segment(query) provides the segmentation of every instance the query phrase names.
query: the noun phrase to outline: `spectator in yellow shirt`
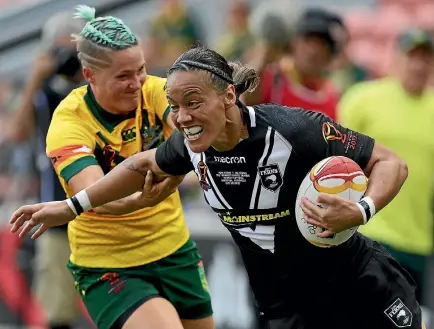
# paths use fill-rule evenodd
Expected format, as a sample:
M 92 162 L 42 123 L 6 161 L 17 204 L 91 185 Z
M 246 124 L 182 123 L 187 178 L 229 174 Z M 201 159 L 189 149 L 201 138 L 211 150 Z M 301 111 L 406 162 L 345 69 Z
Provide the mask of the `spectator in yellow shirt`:
M 423 302 L 424 276 L 428 256 L 433 250 L 433 222 L 432 205 L 434 194 L 434 137 L 434 95 L 427 87 L 431 68 L 434 63 L 434 46 L 429 36 L 425 31 L 412 29 L 405 32 L 399 37 L 398 44 L 400 51 L 397 64 L 398 72 L 397 77 L 390 77 L 370 82 L 363 82 L 352 87 L 342 98 L 339 105 L 339 116 L 340 122 L 350 128 L 373 137 L 380 143 L 390 148 L 407 162 L 409 169 L 409 176 L 401 191 L 393 201 L 367 225 L 359 229 L 362 233 L 384 244 L 396 259 L 411 273 L 419 288 L 418 300 Z

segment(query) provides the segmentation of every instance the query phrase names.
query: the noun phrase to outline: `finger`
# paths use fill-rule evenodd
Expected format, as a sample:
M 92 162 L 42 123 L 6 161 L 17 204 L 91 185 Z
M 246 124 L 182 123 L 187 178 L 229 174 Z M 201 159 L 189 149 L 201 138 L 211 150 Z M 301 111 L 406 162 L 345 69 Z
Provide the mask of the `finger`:
M 28 221 L 20 232 L 19 235 L 20 238 L 24 238 L 37 224 L 32 220 Z
M 303 198 L 300 206 L 305 214 L 308 216 L 317 220 L 320 220 L 322 217 L 324 209 L 321 208 L 317 205 L 306 198 Z
M 10 224 L 14 224 L 23 214 L 28 214 L 30 215 L 38 211 L 42 208 L 42 204 L 36 204 L 32 205 L 26 205 L 21 207 L 14 212 L 11 217 L 9 221 Z
M 323 224 L 316 220 L 310 217 L 305 214 L 304 217 L 305 221 L 310 224 L 313 225 L 320 227 L 323 227 Z
M 10 224 L 14 224 L 26 211 L 26 208 L 29 206 L 22 206 L 13 213 L 9 221 Z
M 10 220 L 9 219 L 9 224 L 13 224 L 22 216 L 23 212 L 21 209 L 23 208 L 21 207 L 12 214 Z
M 145 178 L 145 182 L 143 188 L 144 191 L 150 191 L 152 189 L 153 181 L 153 176 L 152 171 L 148 170 L 146 175 Z
M 330 238 L 334 236 L 336 234 L 330 230 L 325 230 L 325 231 L 317 233 L 316 235 L 321 238 Z
M 336 203 L 336 196 L 331 194 L 323 193 L 321 193 L 318 195 L 317 202 L 318 203 L 326 205 L 330 205 Z
M 13 224 L 13 225 L 10 230 L 13 233 L 17 232 L 21 226 L 22 227 L 25 223 L 25 222 L 31 219 L 31 214 L 29 214 L 23 213 Z
M 40 225 L 36 232 L 31 236 L 32 241 L 33 240 L 36 240 L 38 238 L 45 232 L 49 229 L 49 226 L 47 224 L 43 223 L 44 224 Z

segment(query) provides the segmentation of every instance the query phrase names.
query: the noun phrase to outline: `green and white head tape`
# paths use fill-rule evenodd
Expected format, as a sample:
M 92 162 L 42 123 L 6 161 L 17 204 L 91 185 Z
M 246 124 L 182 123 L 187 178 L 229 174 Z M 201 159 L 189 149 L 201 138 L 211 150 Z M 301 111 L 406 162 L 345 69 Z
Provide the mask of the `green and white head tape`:
M 88 21 L 82 30 L 79 35 L 72 35 L 73 39 L 77 44 L 78 55 L 84 67 L 97 68 L 102 68 L 110 65 L 110 60 L 107 56 L 109 52 L 123 50 L 138 45 L 138 40 L 134 33 L 125 25 L 123 21 L 113 16 L 95 17 L 95 8 L 84 5 L 77 6 L 74 18 L 86 19 Z

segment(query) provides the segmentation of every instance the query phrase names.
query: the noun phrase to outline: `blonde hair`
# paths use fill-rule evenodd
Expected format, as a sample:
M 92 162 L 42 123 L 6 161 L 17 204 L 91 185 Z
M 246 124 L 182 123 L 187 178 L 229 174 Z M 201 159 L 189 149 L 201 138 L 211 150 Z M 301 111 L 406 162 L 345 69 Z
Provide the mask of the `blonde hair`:
M 135 35 L 123 21 L 113 16 L 99 17 L 95 18 L 95 8 L 84 5 L 79 5 L 73 18 L 83 18 L 89 20 L 78 35 L 72 34 L 73 41 L 77 44 L 78 57 L 83 67 L 88 67 L 92 69 L 97 69 L 104 68 L 110 65 L 111 61 L 109 55 L 110 52 L 122 50 L 138 45 L 138 40 Z

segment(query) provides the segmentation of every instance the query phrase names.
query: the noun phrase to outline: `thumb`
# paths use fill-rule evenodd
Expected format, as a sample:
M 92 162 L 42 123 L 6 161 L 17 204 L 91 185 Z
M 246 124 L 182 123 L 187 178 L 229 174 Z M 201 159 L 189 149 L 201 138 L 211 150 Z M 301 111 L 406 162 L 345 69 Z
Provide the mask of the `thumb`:
M 328 230 L 324 230 L 324 231 L 317 233 L 316 235 L 321 238 L 329 238 L 334 237 L 332 236 L 336 233 L 331 232 L 333 231 Z
M 153 176 L 152 171 L 148 170 L 145 177 L 145 181 L 144 185 L 142 189 L 142 191 L 147 192 L 145 191 L 150 191 L 152 189 L 153 181 Z

